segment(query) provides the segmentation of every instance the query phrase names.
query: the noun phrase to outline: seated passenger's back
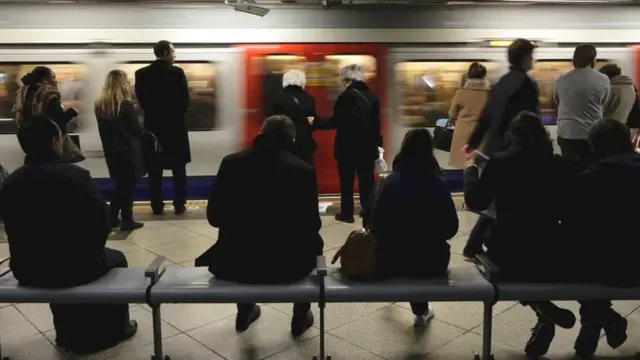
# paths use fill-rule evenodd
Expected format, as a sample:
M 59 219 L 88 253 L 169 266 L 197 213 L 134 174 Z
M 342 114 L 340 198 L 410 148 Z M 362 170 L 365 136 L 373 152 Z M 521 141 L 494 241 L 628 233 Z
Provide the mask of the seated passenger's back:
M 110 229 L 107 206 L 96 188 L 88 171 L 74 165 L 57 162 L 55 152 L 52 150 L 26 156 L 24 165 L 12 173 L 6 181 L 0 193 L 0 214 L 4 220 L 9 242 L 11 256 L 10 265 L 16 278 L 24 285 L 55 287 L 72 286 L 87 283 L 102 275 L 105 270 L 100 265 L 103 259 L 103 252 Z M 44 146 L 52 147 L 51 136 L 46 141 Z
M 532 266 L 537 266 L 541 260 L 552 261 L 551 257 L 563 248 L 560 223 L 565 213 L 564 209 L 567 204 L 567 187 L 574 173 L 574 167 L 558 156 L 553 154 L 552 144 L 548 134 L 535 114 L 524 112 L 514 119 L 508 131 L 510 142 L 508 149 L 496 154 L 487 162 L 481 177 L 476 167 L 469 167 L 465 172 L 464 186 L 465 202 L 470 209 L 486 210 L 494 199 L 497 219 L 495 233 L 488 245 L 488 255 L 501 269 L 526 270 L 532 272 Z
M 321 226 L 318 205 L 318 196 L 315 184 L 315 173 L 312 167 L 289 152 L 295 129 L 290 120 L 286 119 L 286 124 L 291 127 L 291 137 L 265 131 L 256 137 L 252 148 L 223 158 L 207 207 L 207 216 L 210 224 L 219 228 L 218 242 L 195 262 L 199 266 L 209 266 L 212 273 L 222 278 L 245 282 L 268 282 L 291 281 L 307 276 L 315 266 L 315 256 L 322 253 L 322 242 L 318 233 Z M 269 124 L 285 126 L 279 122 L 268 120 Z
M 395 276 L 428 277 L 445 275 L 450 257 L 450 245 L 446 242 L 458 232 L 458 216 L 449 189 L 441 177 L 439 165 L 433 154 L 430 134 L 424 129 L 410 131 L 403 142 L 402 147 L 393 164 L 393 173 L 389 175 L 374 207 L 372 231 L 379 240 L 377 252 L 377 269 L 381 276 Z
M 569 224 L 569 230 L 574 236 L 578 248 L 582 251 L 584 263 L 581 269 L 594 271 L 589 277 L 602 282 L 631 283 L 639 284 L 637 260 L 640 244 L 637 239 L 639 217 L 637 208 L 640 203 L 640 193 L 638 189 L 640 182 L 640 154 L 636 153 L 630 139 L 630 132 L 626 126 L 616 120 L 606 120 L 598 123 L 590 132 L 589 139 L 596 161 L 587 171 L 579 175 Z

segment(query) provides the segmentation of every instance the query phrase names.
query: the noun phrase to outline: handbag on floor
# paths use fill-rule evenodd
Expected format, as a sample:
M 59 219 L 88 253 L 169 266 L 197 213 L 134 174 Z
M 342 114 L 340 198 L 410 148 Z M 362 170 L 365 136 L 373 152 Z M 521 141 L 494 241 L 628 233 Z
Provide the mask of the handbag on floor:
M 372 225 L 374 220 L 375 206 L 388 177 L 387 175 L 381 175 L 376 182 L 373 193 L 370 209 L 370 221 L 367 229 L 354 230 L 348 236 L 344 245 L 338 251 L 331 260 L 331 264 L 335 264 L 339 259 L 341 263 L 340 272 L 346 277 L 353 280 L 369 280 L 374 278 L 376 273 L 376 252 L 378 244 L 378 240 L 371 232 Z

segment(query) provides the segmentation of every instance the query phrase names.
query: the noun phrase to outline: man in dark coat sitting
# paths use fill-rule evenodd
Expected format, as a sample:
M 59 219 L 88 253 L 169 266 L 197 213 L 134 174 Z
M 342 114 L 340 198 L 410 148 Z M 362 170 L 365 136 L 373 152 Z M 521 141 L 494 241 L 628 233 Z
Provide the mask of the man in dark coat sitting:
M 196 266 L 207 266 L 217 278 L 244 283 L 262 284 L 295 282 L 307 277 L 315 267 L 316 256 L 322 254 L 323 243 L 319 233 L 321 222 L 319 214 L 318 197 L 313 167 L 292 154 L 290 150 L 294 143 L 295 126 L 286 116 L 278 115 L 267 118 L 262 127 L 262 131 L 254 140 L 252 148 L 226 156 L 222 161 L 207 207 L 207 218 L 211 225 L 219 228 L 219 239 L 214 245 L 196 260 Z M 300 336 L 312 325 L 314 320 L 308 303 L 296 303 L 290 330 L 294 336 Z M 260 308 L 255 304 L 238 304 L 238 313 L 236 319 L 236 331 L 245 331 L 260 315 Z

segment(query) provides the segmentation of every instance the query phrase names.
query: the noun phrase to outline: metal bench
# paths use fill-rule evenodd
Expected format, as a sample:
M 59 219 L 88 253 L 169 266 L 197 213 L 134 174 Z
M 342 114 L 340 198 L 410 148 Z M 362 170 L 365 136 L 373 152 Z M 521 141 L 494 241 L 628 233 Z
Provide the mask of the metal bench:
M 320 296 L 320 287 L 317 279 L 326 277 L 326 263 L 324 257 L 318 256 L 317 268 L 310 277 L 296 283 L 260 285 L 231 282 L 217 279 L 210 273 L 206 267 L 186 268 L 171 268 L 156 272 L 159 276 L 150 291 L 149 304 L 152 308 L 154 317 L 160 319 L 160 305 L 170 303 L 261 303 L 300 302 L 318 303 Z M 154 355 L 151 360 L 170 360 L 169 356 L 163 353 L 161 326 L 154 326 Z M 323 316 L 321 315 L 320 333 L 324 334 L 324 327 Z M 324 350 L 321 346 L 320 352 L 322 357 Z
M 138 268 L 115 268 L 99 279 L 89 284 L 75 287 L 58 289 L 49 289 L 20 286 L 9 268 L 0 272 L 0 303 L 35 303 L 92 304 L 147 303 L 147 294 L 150 283 L 144 272 L 150 269 Z M 0 359 L 8 360 L 8 356 L 3 358 L 0 347 Z M 4 259 L 0 264 L 4 264 L 8 259 Z
M 450 267 L 448 278 L 422 280 L 410 279 L 391 279 L 379 281 L 363 282 L 349 281 L 341 276 L 338 269 L 334 268 L 329 270 L 325 281 L 322 301 L 333 303 L 360 302 L 412 302 L 427 301 L 444 302 L 448 301 L 457 302 L 484 302 L 484 327 L 482 359 L 487 360 L 491 359 L 491 328 L 492 308 L 496 300 L 494 287 L 485 279 L 480 271 L 474 267 Z M 474 354 L 475 359 L 481 359 L 480 354 Z

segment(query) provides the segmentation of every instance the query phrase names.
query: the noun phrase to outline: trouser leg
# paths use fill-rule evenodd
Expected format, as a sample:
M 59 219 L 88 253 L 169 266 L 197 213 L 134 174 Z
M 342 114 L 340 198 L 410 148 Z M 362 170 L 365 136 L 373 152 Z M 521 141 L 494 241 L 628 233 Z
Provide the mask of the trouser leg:
M 429 303 L 427 302 L 411 302 L 410 304 L 412 312 L 415 316 L 422 316 L 427 314 L 429 309 Z
M 611 301 L 605 300 L 595 300 L 593 301 L 578 301 L 581 305 L 580 309 L 581 323 L 592 322 L 596 322 L 600 323 L 611 313 L 612 309 L 612 305 Z
M 363 161 L 357 165 L 357 171 L 359 190 L 360 202 L 362 211 L 363 224 L 365 228 L 369 222 L 370 203 L 375 182 L 374 167 L 374 161 Z
M 247 315 L 252 311 L 255 305 L 255 303 L 239 303 L 238 302 L 237 307 L 238 314 Z
M 164 207 L 164 198 L 162 188 L 162 181 L 163 169 L 160 167 L 155 167 L 155 166 L 148 169 L 148 182 L 150 195 L 151 205 L 154 212 L 160 212 Z
M 311 308 L 311 304 L 309 303 L 295 303 L 293 307 L 293 312 L 294 316 L 305 316 L 309 312 Z
M 465 247 L 463 252 L 467 255 L 476 254 L 482 252 L 483 248 L 483 244 L 485 239 L 486 234 L 492 223 L 492 220 L 486 217 L 480 216 L 477 221 L 470 233 Z
M 123 222 L 133 222 L 133 206 L 135 187 L 137 180 L 133 174 L 129 174 L 121 179 L 122 185 L 120 197 L 121 205 L 121 210 L 122 218 Z
M 118 222 L 119 215 L 122 208 L 122 195 L 124 183 L 121 177 L 118 178 L 117 177 L 110 203 L 110 217 L 112 225 L 116 225 Z
M 351 162 L 345 161 L 338 161 L 338 169 L 340 180 L 341 202 L 341 214 L 344 216 L 353 216 L 354 209 L 353 192 L 353 185 L 355 178 L 355 170 Z
M 179 164 L 181 165 L 174 166 L 172 170 L 172 177 L 174 189 L 174 198 L 173 203 L 175 208 L 184 207 L 186 203 L 187 189 L 187 183 L 186 164 Z
M 557 140 L 563 157 L 577 165 L 579 171 L 586 170 L 590 166 L 592 157 L 592 152 L 589 144 L 587 140 L 577 139 L 566 139 L 559 137 Z

